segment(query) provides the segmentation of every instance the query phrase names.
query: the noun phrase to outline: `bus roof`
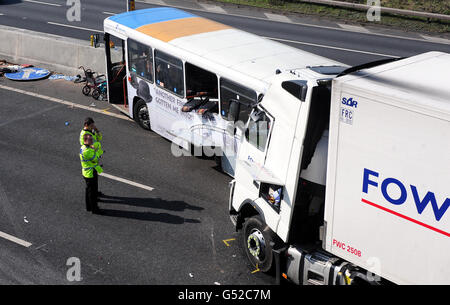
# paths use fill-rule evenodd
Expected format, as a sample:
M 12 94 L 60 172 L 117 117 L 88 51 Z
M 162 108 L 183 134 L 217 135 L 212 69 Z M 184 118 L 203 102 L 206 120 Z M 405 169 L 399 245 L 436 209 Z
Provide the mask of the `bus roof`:
M 207 63 L 208 61 L 246 75 L 263 82 L 267 83 L 270 77 L 274 75 L 277 69 L 283 71 L 301 69 L 307 66 L 321 66 L 342 65 L 341 63 L 267 39 L 189 13 L 175 8 L 159 7 L 122 13 L 105 19 L 105 28 L 108 23 L 111 29 L 118 26 L 127 28 L 144 34 L 202 58 L 202 62 Z

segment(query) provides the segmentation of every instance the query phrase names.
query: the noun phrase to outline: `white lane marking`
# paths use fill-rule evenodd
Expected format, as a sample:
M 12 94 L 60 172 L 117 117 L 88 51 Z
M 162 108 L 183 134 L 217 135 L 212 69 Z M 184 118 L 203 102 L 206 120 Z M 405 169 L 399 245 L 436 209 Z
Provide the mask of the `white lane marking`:
M 308 43 L 299 41 L 289 40 L 271 37 L 263 37 L 273 40 L 284 42 L 288 42 L 312 46 L 326 48 L 344 51 L 360 53 L 365 54 L 381 56 L 395 58 L 399 56 L 397 56 L 389 55 L 385 54 L 370 52 L 343 48 L 324 45 Z M 47 23 L 60 26 L 64 26 L 84 30 L 90 31 L 103 32 L 102 31 L 86 28 L 69 25 L 51 22 L 47 22 Z M 263 20 L 268 20 L 273 21 L 275 20 L 265 19 Z
M 428 41 L 436 43 L 449 44 L 450 44 L 450 40 L 443 38 L 437 37 L 433 37 L 425 35 L 419 35 Z
M 169 6 L 171 5 L 166 5 L 166 3 L 162 0 L 152 0 L 151 3 L 152 4 L 165 6 Z M 140 1 L 135 1 L 138 2 L 142 2 Z
M 380 56 L 394 58 L 396 58 L 400 56 L 397 56 L 379 53 L 343 48 L 324 45 L 309 43 L 291 40 L 287 40 L 278 38 L 270 37 L 264 37 L 266 38 L 278 41 L 287 42 L 312 46 L 332 49 L 344 51 L 360 53 L 364 54 Z M 69 27 L 83 30 L 92 31 L 103 33 L 103 31 L 80 27 L 69 25 L 51 22 L 47 22 L 47 23 L 55 25 Z M 424 40 L 429 42 L 440 43 L 439 41 L 434 40 Z M 444 43 L 448 40 L 440 39 L 441 43 Z M 273 21 L 275 20 L 260 18 L 256 18 L 259 19 Z M 375 34 L 368 31 L 368 33 L 358 32 L 364 34 Z M 340 29 L 342 30 L 352 32 L 356 32 L 350 30 Z M 414 39 L 412 40 L 425 41 L 420 39 Z M 331 28 L 329 29 L 340 30 L 336 28 Z M 244 17 L 245 16 L 236 15 L 240 17 Z M 398 38 L 403 38 L 401 37 L 395 37 Z M 408 37 L 404 39 L 409 39 Z M 450 41 L 447 43 L 450 44 Z M 172 6 L 175 7 L 177 6 Z M 194 10 L 196 9 L 191 9 Z M 197 10 L 200 11 L 202 10 Z M 217 13 L 220 14 L 222 13 Z M 396 36 L 391 36 L 394 37 Z
M 23 1 L 33 3 L 46 5 L 53 6 L 61 7 L 63 5 L 59 4 L 51 3 L 39 1 L 31 0 L 25 0 Z
M 119 13 L 105 12 L 107 11 L 101 13 L 104 13 L 102 14 L 111 15 L 115 15 Z
M 29 248 L 32 244 L 28 242 L 13 236 L 6 233 L 0 231 L 0 237 L 13 242 L 22 246 Z
M 155 189 L 152 187 L 148 186 L 132 181 L 122 178 L 108 174 L 103 172 L 104 173 L 98 174 L 101 176 L 110 179 L 118 181 L 124 183 L 140 188 L 150 191 L 152 191 Z
M 263 14 L 269 19 L 273 21 L 274 21 L 289 23 L 292 21 L 286 16 L 277 14 L 265 13 Z
M 377 53 L 365 51 L 356 50 L 330 46 L 317 44 L 303 42 L 299 41 L 289 40 L 271 37 L 263 37 L 273 40 L 284 42 L 288 42 L 312 46 L 326 48 L 344 51 L 353 52 L 372 55 L 388 57 L 395 58 L 400 56 L 386 55 L 388 54 Z M 102 32 L 102 31 L 79 27 L 64 24 L 52 23 L 54 22 L 49 22 L 47 23 L 61 26 L 65 26 L 79 29 L 91 31 Z M 267 20 L 269 19 L 265 19 L 263 20 Z
M 3 16 L 5 14 L 1 13 L 0 12 L 0 16 Z
M 214 5 L 202 3 L 196 3 L 208 11 L 213 12 L 219 13 L 223 14 L 227 12 L 221 7 L 216 5 Z
M 89 31 L 93 32 L 91 31 L 102 33 L 104 32 L 102 30 L 98 30 L 87 28 L 81 27 L 70 25 L 58 23 L 52 22 L 46 22 L 49 24 L 60 26 L 72 28 L 84 30 Z
M 369 30 L 361 26 L 345 24 L 336 23 L 342 28 L 353 32 L 364 33 L 372 33 Z
M 3 89 L 35 97 L 49 101 L 50 101 L 62 104 L 69 106 L 73 108 L 78 108 L 90 111 L 109 116 L 114 117 L 125 120 L 132 121 L 134 121 L 128 117 L 124 116 L 124 115 L 107 112 L 102 111 L 104 110 L 93 108 L 91 107 L 78 104 L 64 100 L 44 95 L 25 91 L 20 89 L 2 85 L 0 85 L 0 88 Z
M 278 41 L 284 42 L 288 42 L 292 43 L 305 45 L 317 47 L 326 48 L 344 51 L 351 52 L 366 54 L 380 56 L 394 58 L 398 58 L 399 56 L 390 55 L 386 54 L 372 52 L 357 50 L 344 48 L 331 46 L 316 44 L 303 42 L 291 40 L 282 39 L 270 37 L 263 37 L 265 38 Z
M 409 37 L 394 35 L 379 33 L 370 32 L 368 33 L 362 33 L 362 34 L 393 38 L 409 40 L 424 42 L 431 42 L 426 40 L 418 38 Z M 289 24 L 299 25 L 303 26 L 310 27 L 325 29 L 340 31 L 351 32 L 355 33 L 354 31 L 336 27 L 316 25 L 291 21 Z M 266 21 L 274 21 L 269 19 L 260 17 L 249 16 L 229 13 L 230 12 L 224 13 L 217 13 L 215 14 L 219 14 L 237 17 L 254 19 Z M 205 10 L 173 5 L 164 5 L 166 6 L 183 9 L 193 11 L 205 12 Z M 159 4 L 154 0 L 148 1 L 150 0 L 143 1 L 135 0 L 138 2 L 149 4 Z M 450 43 L 442 43 L 445 44 L 450 44 Z M 210 13 L 216 13 L 212 12 Z

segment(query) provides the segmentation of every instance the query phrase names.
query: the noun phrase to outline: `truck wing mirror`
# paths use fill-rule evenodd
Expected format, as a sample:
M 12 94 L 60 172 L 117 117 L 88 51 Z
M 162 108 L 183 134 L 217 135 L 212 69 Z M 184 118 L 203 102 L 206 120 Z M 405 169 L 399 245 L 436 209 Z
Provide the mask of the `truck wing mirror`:
M 231 100 L 230 98 L 229 103 L 228 120 L 231 121 L 235 122 L 238 120 L 240 109 L 240 105 L 239 101 L 232 99 Z
M 282 88 L 284 89 L 297 98 L 303 102 L 305 101 L 308 89 L 307 82 L 303 80 L 293 80 L 291 81 L 286 81 L 282 83 Z

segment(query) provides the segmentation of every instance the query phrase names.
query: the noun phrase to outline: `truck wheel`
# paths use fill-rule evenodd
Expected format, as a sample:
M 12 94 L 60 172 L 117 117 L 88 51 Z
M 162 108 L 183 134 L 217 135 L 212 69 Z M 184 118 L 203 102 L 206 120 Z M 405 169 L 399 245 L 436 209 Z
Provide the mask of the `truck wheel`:
M 262 220 L 260 216 L 254 216 L 247 219 L 241 231 L 242 238 L 241 240 L 241 244 L 247 257 L 254 268 L 264 272 L 270 271 L 272 267 L 273 257 L 272 248 L 270 244 L 274 240 L 273 233 L 267 225 Z
M 148 109 L 146 103 L 142 100 L 138 100 L 138 101 L 135 106 L 134 118 L 135 120 L 143 129 L 150 130 L 150 121 Z

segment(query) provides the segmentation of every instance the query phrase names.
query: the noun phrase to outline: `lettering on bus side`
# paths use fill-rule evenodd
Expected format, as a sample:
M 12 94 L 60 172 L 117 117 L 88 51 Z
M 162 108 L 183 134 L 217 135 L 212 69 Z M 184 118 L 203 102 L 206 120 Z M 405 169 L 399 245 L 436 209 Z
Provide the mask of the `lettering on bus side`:
M 163 90 L 156 88 L 156 95 L 155 102 L 161 107 L 173 113 L 181 116 L 189 120 L 193 120 L 193 118 L 192 114 L 183 112 L 182 113 L 181 108 L 184 104 L 184 101 L 174 96 Z

